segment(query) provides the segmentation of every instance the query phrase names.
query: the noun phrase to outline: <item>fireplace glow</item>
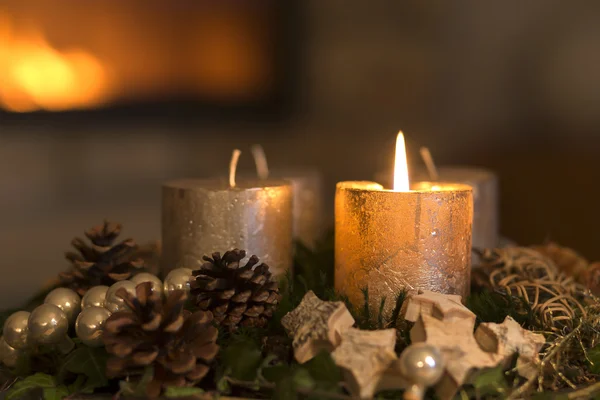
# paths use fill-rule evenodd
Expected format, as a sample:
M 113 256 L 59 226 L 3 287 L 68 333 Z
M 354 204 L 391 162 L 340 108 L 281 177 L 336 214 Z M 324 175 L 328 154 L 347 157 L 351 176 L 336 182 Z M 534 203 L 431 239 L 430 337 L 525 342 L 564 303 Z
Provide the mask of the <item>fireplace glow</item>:
M 105 66 L 92 54 L 81 49 L 70 49 L 60 50 L 53 48 L 40 29 L 15 29 L 7 15 L 0 15 L 0 107 L 16 112 L 26 112 L 38 110 L 58 111 L 68 109 L 86 108 L 99 105 L 109 100 L 110 96 L 108 73 Z

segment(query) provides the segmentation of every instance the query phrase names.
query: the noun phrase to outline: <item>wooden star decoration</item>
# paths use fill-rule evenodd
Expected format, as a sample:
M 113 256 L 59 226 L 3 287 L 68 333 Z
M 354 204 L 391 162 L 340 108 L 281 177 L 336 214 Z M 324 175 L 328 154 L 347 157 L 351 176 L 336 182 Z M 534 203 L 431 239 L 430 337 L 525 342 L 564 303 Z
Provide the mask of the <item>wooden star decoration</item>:
M 297 308 L 284 316 L 281 322 L 289 336 L 293 338 L 292 346 L 296 360 L 301 364 L 310 360 L 322 350 L 330 352 L 341 343 L 341 333 L 351 327 L 355 321 L 342 301 L 334 302 L 322 301 L 312 291 L 308 291 Z
M 508 362 L 511 356 L 515 353 L 519 354 L 517 361 L 517 372 L 523 377 L 528 379 L 535 375 L 537 366 L 540 362 L 539 357 L 539 352 L 544 344 L 545 340 L 544 336 L 530 331 L 523 328 L 511 317 L 507 316 L 502 324 L 488 323 L 481 323 L 475 333 L 475 338 L 483 350 L 497 354 L 504 362 Z
M 405 314 L 405 319 L 415 323 L 420 315 L 429 315 L 441 320 L 460 319 L 466 318 L 475 321 L 476 315 L 462 304 L 460 295 L 452 295 L 439 293 L 427 290 L 423 290 L 409 296 Z
M 343 371 L 348 388 L 353 397 L 364 398 L 372 398 L 375 393 L 384 374 L 390 365 L 397 357 L 394 349 L 396 341 L 396 329 L 391 329 L 372 331 L 363 331 L 354 328 L 350 328 L 342 333 L 342 342 L 332 353 L 333 360 Z
M 468 317 L 442 320 L 427 314 L 421 314 L 410 333 L 412 342 L 425 342 L 437 347 L 441 351 L 445 361 L 445 373 L 441 380 L 436 386 L 437 395 L 443 400 L 452 399 L 458 388 L 468 381 L 471 372 L 477 369 L 496 366 L 503 358 L 496 354 L 487 352 L 481 349 L 473 334 L 475 319 Z

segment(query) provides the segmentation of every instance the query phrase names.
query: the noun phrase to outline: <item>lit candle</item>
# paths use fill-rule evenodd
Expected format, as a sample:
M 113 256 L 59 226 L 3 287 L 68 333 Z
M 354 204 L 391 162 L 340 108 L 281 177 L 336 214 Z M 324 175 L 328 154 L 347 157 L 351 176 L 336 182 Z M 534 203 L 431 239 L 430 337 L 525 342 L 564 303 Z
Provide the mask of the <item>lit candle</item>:
M 288 182 L 279 180 L 253 180 L 235 181 L 235 171 L 239 154 L 234 152 L 230 169 L 229 182 L 217 179 L 209 180 L 182 179 L 164 183 L 162 191 L 162 251 L 161 270 L 164 275 L 172 269 L 182 267 L 197 269 L 203 262 L 202 257 L 217 252 L 223 252 L 236 248 L 247 250 L 247 257 L 254 254 L 271 267 L 270 271 L 276 276 L 282 276 L 292 266 L 292 188 Z
M 374 312 L 378 309 L 382 298 L 386 299 L 384 310 L 389 313 L 393 308 L 397 294 L 403 289 L 426 289 L 438 292 L 466 296 L 469 292 L 470 282 L 471 232 L 473 209 L 472 188 L 462 184 L 420 182 L 409 186 L 408 173 L 402 133 L 398 137 L 394 183 L 394 190 L 386 190 L 379 184 L 372 182 L 340 182 L 337 186 L 335 201 L 335 289 L 348 297 L 355 306 L 363 304 L 362 288 L 368 288 L 370 307 Z
M 308 247 L 313 248 L 317 240 L 321 237 L 323 230 L 324 210 L 323 212 L 322 178 L 321 174 L 315 169 L 303 168 L 269 169 L 266 156 L 261 145 L 252 145 L 252 152 L 256 166 L 257 174 L 260 179 L 264 180 L 270 178 L 283 179 L 291 183 L 293 192 L 293 236 L 295 240 L 298 240 Z

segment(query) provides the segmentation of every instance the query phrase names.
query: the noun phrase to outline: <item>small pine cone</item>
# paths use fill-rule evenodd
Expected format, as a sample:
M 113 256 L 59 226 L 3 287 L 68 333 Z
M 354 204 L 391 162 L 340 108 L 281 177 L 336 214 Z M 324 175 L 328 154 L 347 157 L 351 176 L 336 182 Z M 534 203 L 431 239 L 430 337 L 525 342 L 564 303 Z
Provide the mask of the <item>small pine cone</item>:
M 123 288 L 116 292 L 132 310 L 114 313 L 106 320 L 103 339 L 107 352 L 113 356 L 107 361 L 106 373 L 108 377 L 132 377 L 141 374 L 146 367 L 152 366 L 154 375 L 151 381 L 146 388 L 148 397 L 158 397 L 167 386 L 194 386 L 209 372 L 211 363 L 217 354 L 220 347 L 215 343 L 219 332 L 212 324 L 213 318 L 211 312 L 199 311 L 192 313 L 183 309 L 188 296 L 182 291 L 172 292 L 164 302 L 162 296 L 153 290 L 150 282 L 137 284 L 135 297 Z
M 267 264 L 259 264 L 259 258 L 253 255 L 244 266 L 240 265 L 241 260 L 246 256 L 246 251 L 235 249 L 225 252 L 222 257 L 218 252 L 212 254 L 212 259 L 206 256 L 202 257 L 206 261 L 200 269 L 192 272 L 196 279 L 191 281 L 191 293 L 196 296 L 196 305 L 202 310 L 208 310 L 212 312 L 216 321 L 234 331 L 238 326 L 251 327 L 264 327 L 272 316 L 280 299 L 277 281 L 273 280 Z
M 72 264 L 70 269 L 59 275 L 61 286 L 65 286 L 77 291 L 82 297 L 90 287 L 101 285 L 111 286 L 115 282 L 127 279 L 139 272 L 144 265 L 142 260 L 135 257 L 137 246 L 131 238 L 117 244 L 113 244 L 123 228 L 121 224 L 113 224 L 106 221 L 101 225 L 94 227 L 85 232 L 86 237 L 91 241 L 90 246 L 83 239 L 75 238 L 71 243 L 78 252 L 68 252 L 64 255 Z
M 561 246 L 553 242 L 546 243 L 548 244 L 532 247 L 536 250 L 553 260 L 559 270 L 567 275 L 572 277 L 577 281 L 581 283 L 585 283 L 585 272 L 589 265 L 589 262 L 579 254 L 570 248 Z

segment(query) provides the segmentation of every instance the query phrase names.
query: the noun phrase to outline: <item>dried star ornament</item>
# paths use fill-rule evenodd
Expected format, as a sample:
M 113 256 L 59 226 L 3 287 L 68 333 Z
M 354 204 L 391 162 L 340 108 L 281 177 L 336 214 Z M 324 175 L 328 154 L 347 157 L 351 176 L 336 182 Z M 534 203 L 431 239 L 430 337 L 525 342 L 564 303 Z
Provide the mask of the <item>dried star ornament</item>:
M 535 373 L 535 366 L 539 361 L 538 353 L 545 342 L 544 336 L 524 329 L 513 318 L 507 317 L 502 324 L 482 323 L 474 334 L 475 315 L 460 302 L 460 296 L 448 295 L 427 291 L 409 296 L 405 316 L 407 320 L 416 322 L 410 333 L 413 343 L 422 342 L 432 345 L 440 350 L 444 359 L 446 372 L 436 387 L 437 394 L 443 400 L 452 398 L 458 388 L 468 381 L 473 370 L 492 367 L 507 361 L 516 352 L 520 353 L 517 363 L 518 373 L 527 379 Z
M 405 319 L 412 322 L 416 322 L 420 315 L 429 315 L 441 320 L 460 319 L 465 318 L 475 320 L 475 314 L 468 309 L 462 304 L 460 295 L 451 295 L 443 294 L 427 290 L 422 290 L 415 294 L 410 295 L 405 313 Z
M 442 400 L 452 399 L 458 388 L 467 382 L 471 372 L 476 369 L 492 367 L 496 366 L 503 359 L 496 354 L 483 351 L 475 339 L 473 333 L 475 320 L 470 318 L 461 318 L 446 320 L 442 320 L 426 314 L 421 314 L 411 331 L 410 336 L 413 343 L 422 342 L 433 345 L 441 351 L 445 361 L 445 373 L 436 387 L 437 394 Z
M 519 354 L 516 367 L 519 375 L 528 379 L 535 375 L 536 371 L 536 365 L 540 362 L 539 357 L 539 353 L 545 342 L 544 336 L 522 328 L 513 318 L 507 316 L 502 324 L 488 323 L 481 323 L 475 334 L 475 338 L 483 350 L 494 353 L 500 356 L 504 361 L 508 361 L 515 352 Z
M 372 398 L 384 373 L 397 357 L 394 350 L 396 339 L 396 329 L 391 329 L 372 331 L 363 331 L 354 328 L 350 328 L 342 333 L 341 343 L 331 354 L 334 361 L 344 372 L 345 380 L 352 395 L 361 398 Z
M 342 301 L 334 302 L 322 301 L 310 290 L 303 298 L 298 307 L 284 316 L 281 322 L 289 336 L 293 338 L 294 357 L 301 364 L 310 360 L 322 350 L 331 351 L 341 343 L 341 333 L 351 327 L 355 321 Z

